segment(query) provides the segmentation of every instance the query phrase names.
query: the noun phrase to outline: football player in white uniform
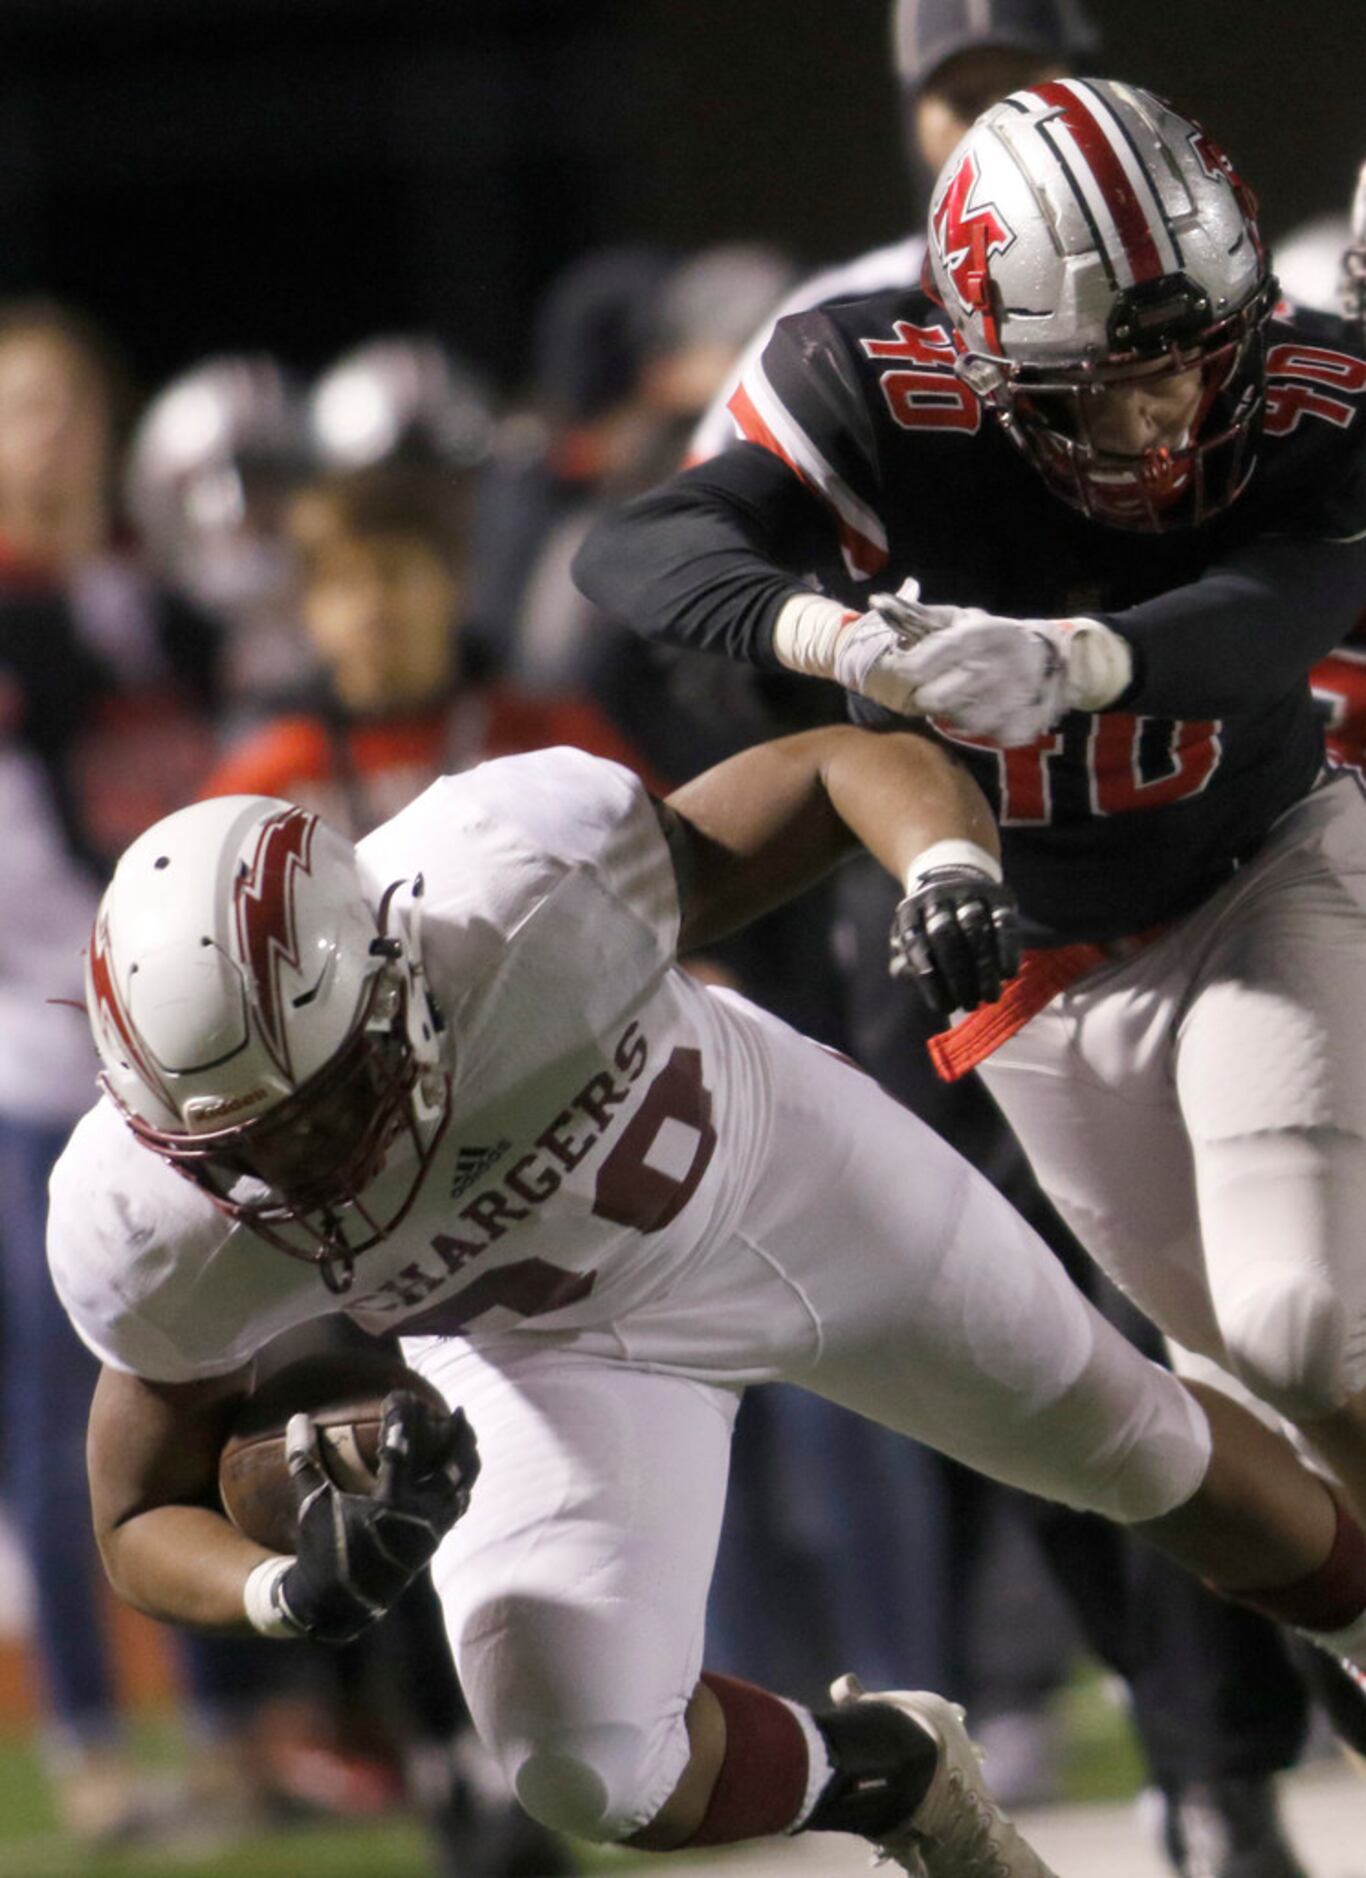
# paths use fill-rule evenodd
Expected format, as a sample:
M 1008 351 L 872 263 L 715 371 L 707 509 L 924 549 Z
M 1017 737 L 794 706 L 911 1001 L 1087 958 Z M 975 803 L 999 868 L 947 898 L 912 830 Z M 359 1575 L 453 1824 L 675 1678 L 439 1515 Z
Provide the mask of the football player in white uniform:
M 703 1623 L 735 1411 L 745 1383 L 790 1379 L 1013 1483 L 1127 1523 L 1216 1584 L 1366 1665 L 1366 1538 L 1282 1439 L 1235 1404 L 1150 1365 L 1088 1306 L 1035 1235 L 963 1160 L 854 1068 L 735 995 L 702 987 L 674 961 L 824 872 L 860 838 L 906 886 L 897 935 L 915 973 L 956 1007 L 989 999 L 1014 969 L 1013 912 L 985 803 L 956 761 L 919 734 L 834 727 L 748 750 L 657 805 L 624 769 L 564 748 L 502 760 L 439 783 L 354 848 L 292 804 L 247 796 L 200 803 L 161 822 L 127 850 L 102 904 L 88 956 L 88 1006 L 105 1069 L 103 1098 L 79 1126 L 54 1178 L 50 1253 L 63 1301 L 104 1364 L 89 1431 L 94 1517 L 111 1580 L 126 1599 L 166 1620 L 330 1641 L 356 1635 L 430 1559 L 473 1716 L 529 1812 L 575 1836 L 669 1850 L 805 1828 L 860 1833 L 929 1878 L 1045 1878 L 1044 1867 L 989 1798 L 956 1711 L 928 1693 L 867 1695 L 846 1678 L 822 1714 L 701 1669 Z M 236 1531 L 216 1507 L 216 1458 L 260 1347 L 280 1330 L 334 1310 L 405 1338 L 405 1353 L 453 1405 L 446 1419 L 391 1397 L 375 1495 L 341 1493 L 322 1473 L 307 1416 L 289 1428 L 301 1508 L 297 1556 L 272 1555 Z

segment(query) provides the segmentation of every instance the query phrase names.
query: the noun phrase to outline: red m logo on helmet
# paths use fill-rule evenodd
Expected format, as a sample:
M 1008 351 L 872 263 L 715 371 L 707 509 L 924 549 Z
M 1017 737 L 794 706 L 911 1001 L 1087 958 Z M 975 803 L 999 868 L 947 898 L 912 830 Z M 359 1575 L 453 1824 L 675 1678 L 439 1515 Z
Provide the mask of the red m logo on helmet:
M 971 198 L 981 178 L 974 155 L 968 151 L 958 165 L 933 210 L 932 227 L 944 268 L 963 305 L 971 310 L 990 313 L 988 257 L 1008 250 L 1016 236 L 990 203 L 974 205 Z

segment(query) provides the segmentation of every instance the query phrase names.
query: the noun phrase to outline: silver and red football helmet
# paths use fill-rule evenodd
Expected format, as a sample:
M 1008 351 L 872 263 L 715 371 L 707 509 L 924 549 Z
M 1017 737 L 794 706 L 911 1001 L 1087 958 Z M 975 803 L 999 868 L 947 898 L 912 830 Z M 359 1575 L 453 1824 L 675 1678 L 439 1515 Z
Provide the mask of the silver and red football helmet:
M 288 1253 L 315 1262 L 334 1291 L 350 1287 L 352 1260 L 395 1228 L 416 1199 L 448 1120 L 451 1078 L 443 1066 L 439 1017 L 424 984 L 420 939 L 421 877 L 368 893 L 353 845 L 302 808 L 272 798 L 237 795 L 194 804 L 155 824 L 126 850 L 100 905 L 87 958 L 87 1003 L 105 1088 L 139 1139 L 207 1194 L 220 1210 Z
M 1101 522 L 1130 529 L 1161 530 L 1199 523 L 1236 500 L 1253 469 L 1265 397 L 1264 331 L 1277 294 L 1250 191 L 1206 131 L 1145 91 L 1114 81 L 1063 77 L 1013 94 L 983 113 L 957 148 L 937 180 L 930 209 L 926 284 L 953 319 L 960 349 L 958 374 L 992 409 L 1010 437 L 1062 499 Z M 1181 414 L 1179 426 L 1156 441 L 1115 447 L 1112 420 L 1116 399 L 1152 400 Z

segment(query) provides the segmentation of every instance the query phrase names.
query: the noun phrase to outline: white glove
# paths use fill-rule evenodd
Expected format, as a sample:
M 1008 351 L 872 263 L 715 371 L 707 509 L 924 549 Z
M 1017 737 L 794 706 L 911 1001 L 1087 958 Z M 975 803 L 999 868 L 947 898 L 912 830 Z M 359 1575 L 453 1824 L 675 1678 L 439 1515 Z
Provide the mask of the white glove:
M 977 609 L 916 606 L 907 609 L 927 622 L 929 632 L 902 660 L 902 675 L 910 679 L 919 712 L 943 719 L 967 735 L 983 737 L 1007 747 L 1034 743 L 1070 710 L 1102 711 L 1132 682 L 1132 656 L 1126 640 L 1094 620 L 1019 620 L 994 616 Z M 940 616 L 931 625 L 926 616 Z
M 775 655 L 791 669 L 836 681 L 845 688 L 866 696 L 900 715 L 919 715 L 913 681 L 906 673 L 906 654 L 935 625 L 918 623 L 918 612 L 933 614 L 944 609 L 918 609 L 919 582 L 909 578 L 895 594 L 873 595 L 869 612 L 860 615 L 823 596 L 804 593 L 785 602 L 775 622 L 773 640 Z
M 1069 710 L 1100 711 L 1120 695 L 1132 679 L 1132 656 L 1126 641 L 1108 628 L 1092 620 L 1016 620 L 993 615 L 980 609 L 920 603 L 918 582 L 908 578 L 894 594 L 873 595 L 869 611 L 859 616 L 820 595 L 798 595 L 784 604 L 775 623 L 773 648 L 784 665 L 834 680 L 901 715 L 941 717 L 961 731 L 1006 745 L 1033 743 Z

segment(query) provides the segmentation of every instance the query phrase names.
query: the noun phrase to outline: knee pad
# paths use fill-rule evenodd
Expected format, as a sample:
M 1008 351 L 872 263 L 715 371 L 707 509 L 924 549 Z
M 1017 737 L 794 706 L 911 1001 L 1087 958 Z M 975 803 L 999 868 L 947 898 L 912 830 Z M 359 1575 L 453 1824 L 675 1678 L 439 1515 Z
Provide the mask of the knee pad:
M 1148 1521 L 1176 1509 L 1195 1493 L 1208 1470 L 1211 1442 L 1208 1421 L 1198 1403 L 1172 1375 L 1123 1342 L 1107 1325 L 1088 1366 L 1050 1413 L 1048 1428 L 1037 1430 L 1053 1479 L 1034 1488 L 1061 1502 L 1124 1524 Z
M 1345 1371 L 1346 1315 L 1341 1301 L 1326 1282 L 1290 1265 L 1263 1263 L 1242 1274 L 1237 1288 L 1227 1286 L 1216 1307 L 1232 1373 L 1253 1393 L 1291 1421 L 1314 1421 L 1334 1414 L 1355 1390 Z
M 592 1843 L 616 1843 L 633 1835 L 653 1819 L 676 1786 L 688 1759 L 687 1729 L 680 1714 L 676 1729 L 661 1729 L 651 1735 L 624 1723 L 582 1726 L 549 1734 L 512 1758 L 509 1770 L 516 1798 L 530 1815 L 549 1828 Z

